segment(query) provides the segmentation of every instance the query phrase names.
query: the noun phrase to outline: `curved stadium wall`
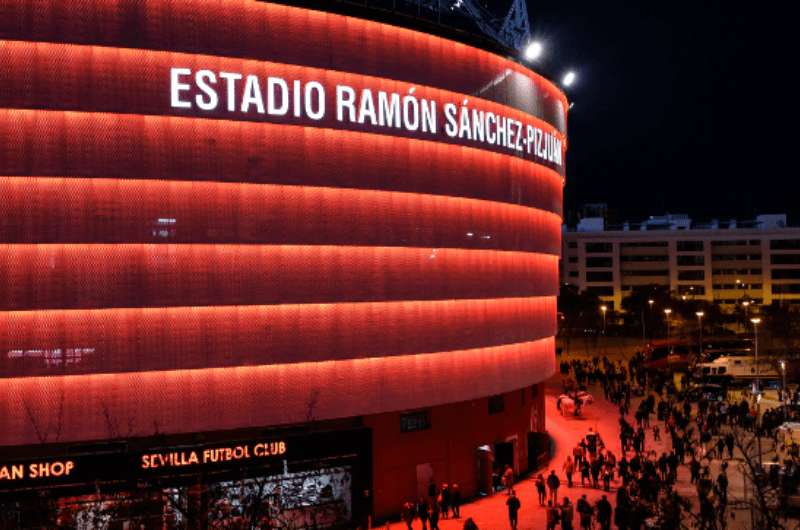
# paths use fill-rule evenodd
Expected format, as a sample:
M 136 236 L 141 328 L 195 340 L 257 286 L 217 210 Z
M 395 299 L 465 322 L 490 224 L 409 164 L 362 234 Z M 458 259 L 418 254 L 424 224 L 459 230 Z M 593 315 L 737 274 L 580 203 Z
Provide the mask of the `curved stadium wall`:
M 326 12 L 253 1 L 43 1 L 0 4 L 0 379 L 0 446 L 18 446 L 42 441 L 38 426 L 59 425 L 58 442 L 107 439 L 109 415 L 129 425 L 129 436 L 194 432 L 306 422 L 311 396 L 316 420 L 364 416 L 464 402 L 529 387 L 553 373 L 555 322 L 567 101 L 551 83 L 509 59 L 457 42 L 403 28 Z M 337 119 L 339 85 L 363 97 L 364 90 L 424 100 L 437 111 L 437 130 L 376 126 L 367 121 Z M 303 105 L 282 115 L 241 107 L 247 77 L 259 78 L 262 97 L 270 76 L 284 78 L 290 89 L 317 82 L 325 92 L 291 92 L 289 108 L 307 95 L 325 115 L 311 119 Z M 445 133 L 447 103 L 482 113 L 517 121 L 525 138 L 493 143 Z M 194 76 L 200 71 L 241 73 L 231 106 L 220 88 L 214 109 Z M 527 143 L 547 136 L 545 148 Z

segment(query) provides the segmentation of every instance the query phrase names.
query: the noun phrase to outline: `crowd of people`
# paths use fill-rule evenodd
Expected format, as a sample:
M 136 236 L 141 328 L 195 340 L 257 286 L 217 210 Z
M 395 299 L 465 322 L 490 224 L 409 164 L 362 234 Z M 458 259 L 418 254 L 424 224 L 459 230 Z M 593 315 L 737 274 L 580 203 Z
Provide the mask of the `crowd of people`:
M 694 402 L 687 393 L 678 391 L 670 374 L 646 370 L 641 354 L 626 361 L 612 361 L 605 357 L 565 360 L 560 365 L 565 394 L 569 396 L 594 384 L 601 386 L 604 397 L 619 409 L 619 454 L 613 452 L 598 432 L 590 428 L 573 448 L 560 467 L 560 474 L 554 470 L 534 477 L 539 508 L 546 510 L 547 530 L 600 529 L 640 530 L 644 528 L 678 528 L 683 515 L 691 511 L 701 529 L 723 528 L 729 502 L 728 460 L 741 455 L 741 435 L 768 435 L 789 418 L 785 407 L 763 413 L 759 421 L 753 397 L 744 393 L 741 399 L 708 399 L 702 395 Z M 795 445 L 780 450 L 762 471 L 764 485 L 784 497 L 797 492 L 800 471 L 800 456 Z M 442 495 L 443 489 L 404 511 L 404 519 L 411 529 L 411 521 L 421 513 L 429 513 L 421 528 L 437 529 L 433 513 L 445 517 L 453 495 Z M 516 530 L 522 503 L 513 487 L 513 472 L 506 468 L 502 483 L 508 494 L 506 504 L 510 528 Z M 695 493 L 690 500 L 678 494 L 675 488 L 681 466 L 688 470 Z M 591 502 L 585 493 L 578 495 L 571 491 L 577 487 L 601 490 Z M 463 527 L 468 530 L 477 530 L 471 518 Z M 634 397 L 641 398 L 633 411 Z
M 417 503 L 407 502 L 403 506 L 401 517 L 409 530 L 413 528 L 414 520 L 420 520 L 422 530 L 439 530 L 439 519 L 459 518 L 462 501 L 460 489 L 458 484 L 442 484 L 440 488 L 435 482 L 431 481 L 428 487 L 427 496 L 422 496 Z M 464 526 L 465 530 L 478 530 L 473 521 L 469 518 Z

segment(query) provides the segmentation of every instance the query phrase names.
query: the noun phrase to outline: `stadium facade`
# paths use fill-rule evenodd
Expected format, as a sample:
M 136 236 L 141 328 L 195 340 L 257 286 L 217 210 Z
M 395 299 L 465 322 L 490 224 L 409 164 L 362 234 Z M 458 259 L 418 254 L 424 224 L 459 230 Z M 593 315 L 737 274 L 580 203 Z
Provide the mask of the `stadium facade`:
M 306 517 L 321 505 L 334 506 L 352 523 L 390 515 L 425 490 L 430 481 L 458 483 L 465 498 L 490 489 L 492 469 L 509 464 L 520 473 L 532 466 L 544 420 L 542 381 L 553 372 L 567 100 L 554 85 L 509 57 L 441 36 L 343 14 L 255 1 L 45 0 L 0 5 L 0 461 L 0 494 L 6 525 L 30 526 L 90 518 L 92 508 L 126 505 L 113 513 L 114 520 L 137 519 L 148 527 L 245 511 L 241 485 L 266 484 L 264 517 Z

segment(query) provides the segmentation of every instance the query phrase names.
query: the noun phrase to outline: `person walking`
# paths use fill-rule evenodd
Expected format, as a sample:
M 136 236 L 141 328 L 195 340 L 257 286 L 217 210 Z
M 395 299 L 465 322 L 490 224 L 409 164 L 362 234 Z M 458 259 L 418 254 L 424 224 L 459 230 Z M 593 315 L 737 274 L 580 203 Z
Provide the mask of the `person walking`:
M 577 501 L 577 505 L 576 507 L 579 515 L 579 519 L 581 530 L 590 530 L 592 526 L 592 522 L 593 508 L 587 499 L 586 494 L 583 494 L 581 498 Z
M 412 525 L 416 515 L 416 506 L 411 502 L 405 502 L 402 508 L 402 514 L 401 516 L 406 525 L 408 530 L 412 530 Z
M 606 495 L 602 495 L 602 498 L 597 503 L 597 518 L 601 528 L 601 530 L 610 530 L 611 526 L 612 512 L 612 505 L 607 499 Z
M 451 503 L 451 492 L 448 484 L 444 483 L 442 486 L 441 492 L 439 496 L 442 517 L 448 520 Z
M 514 481 L 514 473 L 512 467 L 506 464 L 505 470 L 502 477 L 503 484 L 507 490 L 507 495 L 511 495 L 510 494 Z
M 561 526 L 562 530 L 573 530 L 574 511 L 574 507 L 568 497 L 564 497 L 560 512 L 561 520 Z
M 572 459 L 573 458 L 568 454 L 566 460 L 563 465 L 562 468 L 567 478 L 568 487 L 571 488 L 573 484 L 572 477 L 575 470 L 575 464 Z
M 430 519 L 430 530 L 440 530 L 438 524 L 440 517 L 441 511 L 438 502 L 432 500 L 431 504 Z
M 509 497 L 506 502 L 508 509 L 508 513 L 511 530 L 517 530 L 518 520 L 518 513 L 521 507 L 521 503 L 517 497 L 515 492 L 512 488 L 509 493 Z
M 547 479 L 547 484 L 549 491 L 550 496 L 550 500 L 552 500 L 554 505 L 557 504 L 557 493 L 560 486 L 560 480 L 555 473 L 555 470 L 551 470 L 550 474 Z
M 544 478 L 542 474 L 539 474 L 535 482 L 537 492 L 538 496 L 539 505 L 544 507 L 546 499 L 546 487 Z
M 417 505 L 417 514 L 420 519 L 422 526 L 422 530 L 427 530 L 427 526 L 429 518 L 429 506 L 426 500 L 422 496 Z
M 451 506 L 454 518 L 460 518 L 460 506 L 462 501 L 461 496 L 459 485 L 455 482 L 451 487 Z
M 552 500 L 548 500 L 547 506 L 546 517 L 546 526 L 547 530 L 555 530 L 556 526 L 559 524 L 560 518 L 558 507 L 554 504 Z

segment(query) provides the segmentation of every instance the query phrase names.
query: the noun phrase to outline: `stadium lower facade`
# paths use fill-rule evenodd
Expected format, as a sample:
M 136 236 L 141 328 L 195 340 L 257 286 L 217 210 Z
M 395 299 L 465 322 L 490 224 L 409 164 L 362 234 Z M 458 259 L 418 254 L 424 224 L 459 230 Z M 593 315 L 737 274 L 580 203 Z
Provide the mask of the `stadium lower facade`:
M 100 520 L 158 528 L 257 518 L 264 527 L 285 525 L 353 526 L 392 515 L 435 483 L 458 483 L 465 499 L 491 490 L 492 473 L 508 464 L 521 473 L 534 465 L 544 421 L 542 382 L 553 373 L 567 101 L 553 84 L 511 59 L 455 40 L 358 17 L 259 1 L 45 0 L 0 4 L 0 473 L 1 528 L 90 525 Z

